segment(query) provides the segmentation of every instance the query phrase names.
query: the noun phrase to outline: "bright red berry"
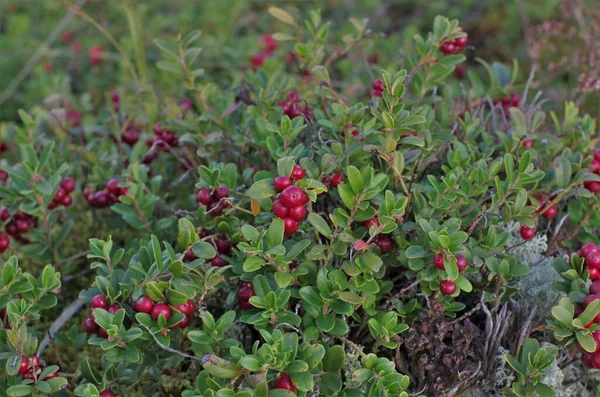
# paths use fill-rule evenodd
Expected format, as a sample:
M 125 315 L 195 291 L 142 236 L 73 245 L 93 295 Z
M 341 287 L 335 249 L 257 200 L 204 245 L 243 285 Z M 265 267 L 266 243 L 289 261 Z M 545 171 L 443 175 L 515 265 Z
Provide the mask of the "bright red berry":
M 468 266 L 468 262 L 465 256 L 461 254 L 456 254 L 455 257 L 456 257 L 457 265 L 459 272 L 464 272 Z
M 162 315 L 164 316 L 166 320 L 170 320 L 169 319 L 171 315 L 171 311 L 168 305 L 164 303 L 157 303 L 152 309 L 150 314 L 153 320 L 158 320 L 159 316 Z
M 293 219 L 294 220 L 299 222 L 304 220 L 307 214 L 307 209 L 303 206 L 298 206 L 296 207 L 290 208 L 288 212 L 288 217 Z
M 437 253 L 434 257 L 433 262 L 434 266 L 439 269 L 442 270 L 446 269 L 445 268 L 444 261 L 444 257 L 443 253 Z
M 600 269 L 596 267 L 590 267 L 588 268 L 589 276 L 590 280 L 597 280 L 599 277 L 600 279 Z
M 115 397 L 115 394 L 111 391 L 107 389 L 108 390 L 103 390 L 103 391 L 99 393 L 99 397 Z
M 522 146 L 526 148 L 532 148 L 534 147 L 534 143 L 533 139 L 527 139 L 522 142 Z
M 296 386 L 293 384 L 288 374 L 281 374 L 275 381 L 273 386 L 277 389 L 282 389 L 287 390 L 292 392 L 296 392 L 297 390 Z
M 542 215 L 543 217 L 547 219 L 553 219 L 557 216 L 558 210 L 556 205 L 551 205 Z
M 373 226 L 380 227 L 380 223 L 377 216 L 375 216 L 370 219 L 364 222 L 364 226 L 368 229 L 369 229 Z
M 382 91 L 385 89 L 385 85 L 383 81 L 379 79 L 372 81 L 372 89 L 378 91 Z
M 584 183 L 584 187 L 593 193 L 600 193 L 600 182 L 596 181 L 585 181 Z
M 333 187 L 337 187 L 343 181 L 343 177 L 342 175 L 338 173 L 334 173 L 330 178 L 330 185 Z
M 4 252 L 9 246 L 10 244 L 10 240 L 8 236 L 3 233 L 0 233 L 0 253 Z
M 135 310 L 139 312 L 145 313 L 149 313 L 151 312 L 153 307 L 154 307 L 154 303 L 150 298 L 146 296 L 141 296 L 135 303 Z
M 522 225 L 520 229 L 520 235 L 524 240 L 528 240 L 532 239 L 535 235 L 535 228 L 529 227 L 525 225 Z
M 585 261 L 588 266 L 595 268 L 599 268 L 600 266 L 600 252 L 596 251 L 592 251 L 594 252 L 590 252 L 585 258 Z
M 195 309 L 195 307 L 194 303 L 191 299 L 180 305 L 174 306 L 173 307 L 174 309 L 180 312 L 185 315 L 189 315 L 193 313 Z
M 450 280 L 445 280 L 440 283 L 440 290 L 442 294 L 447 295 L 451 295 L 455 293 L 456 289 L 456 285 L 454 281 Z
M 273 204 L 272 211 L 274 215 L 280 218 L 285 218 L 289 212 L 289 208 L 285 206 L 281 200 L 276 200 Z
M 444 55 L 448 55 L 452 54 L 456 52 L 457 48 L 453 42 L 448 41 L 441 44 L 440 49 Z
M 466 36 L 461 36 L 463 37 L 459 37 L 454 40 L 454 45 L 459 48 L 461 49 L 465 47 L 467 45 L 468 41 L 468 37 Z
M 598 252 L 599 250 L 598 246 L 597 246 L 593 243 L 589 242 L 584 244 L 583 244 L 579 251 L 579 256 L 584 257 L 586 257 L 589 253 L 594 252 Z
M 308 197 L 300 187 L 294 186 L 288 186 L 281 194 L 281 198 L 282 202 L 286 207 L 291 208 L 304 205 L 308 203 L 309 199 Z
M 19 373 L 23 374 L 26 373 L 29 367 L 29 363 L 27 358 L 24 354 L 22 357 L 22 360 L 19 369 Z
M 293 219 L 291 218 L 287 217 L 285 218 L 284 219 L 284 231 L 286 235 L 291 235 L 295 233 L 297 231 L 299 227 L 299 223 Z
M 273 184 L 276 190 L 280 192 L 292 185 L 292 181 L 290 177 L 286 176 L 279 176 L 274 179 Z
M 599 149 L 595 151 L 594 155 L 594 159 L 598 161 L 600 161 L 600 149 Z
M 291 177 L 292 180 L 298 180 L 303 179 L 305 174 L 305 170 L 300 166 L 298 165 L 294 165 L 292 170 Z
M 92 298 L 91 303 L 92 308 L 97 308 L 106 309 L 107 306 L 106 297 L 100 293 Z

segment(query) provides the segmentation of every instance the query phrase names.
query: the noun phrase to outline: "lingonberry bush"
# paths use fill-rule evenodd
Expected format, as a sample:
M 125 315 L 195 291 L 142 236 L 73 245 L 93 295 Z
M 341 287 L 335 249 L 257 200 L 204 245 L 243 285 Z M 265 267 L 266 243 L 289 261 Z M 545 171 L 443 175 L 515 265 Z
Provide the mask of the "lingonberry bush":
M 20 113 L 21 122 L 4 126 L 4 139 L 10 143 L 2 163 L 0 251 L 4 254 L 0 293 L 4 329 L 0 333 L 0 358 L 5 364 L 0 389 L 7 396 L 48 395 L 111 396 L 120 395 L 247 396 L 451 396 L 471 392 L 476 395 L 549 396 L 564 386 L 553 377 L 564 366 L 600 368 L 600 252 L 594 231 L 600 220 L 596 193 L 600 192 L 600 155 L 594 152 L 595 121 L 568 102 L 562 114 L 544 112 L 542 94 L 521 79 L 517 62 L 508 67 L 478 59 L 482 72 L 455 73 L 465 61 L 470 39 L 457 20 L 435 17 L 431 33 L 415 36 L 413 50 L 403 52 L 402 62 L 369 63 L 360 47 L 366 42 L 384 40 L 369 29 L 367 20 L 351 19 L 341 42 L 316 10 L 299 16 L 273 6 L 268 10 L 280 31 L 256 39 L 255 52 L 235 60 L 243 71 L 226 83 L 203 65 L 201 32 L 195 31 L 155 43 L 161 54 L 156 73 L 162 86 L 149 85 L 143 50 L 136 46 L 137 65 L 124 58 L 124 67 L 136 83 L 111 90 L 98 113 L 83 114 L 71 100 L 59 95 Z M 531 293 L 533 275 L 542 273 L 564 297 L 538 302 Z M 89 52 L 89 67 L 102 68 L 104 47 L 96 45 Z M 73 291 L 60 291 L 67 279 L 69 289 L 82 289 L 73 303 L 60 298 Z M 583 390 L 594 387 L 585 374 L 572 382 Z M 130 13 L 133 41 L 140 40 L 135 13 Z M 50 327 L 39 327 L 44 312 L 56 315 Z

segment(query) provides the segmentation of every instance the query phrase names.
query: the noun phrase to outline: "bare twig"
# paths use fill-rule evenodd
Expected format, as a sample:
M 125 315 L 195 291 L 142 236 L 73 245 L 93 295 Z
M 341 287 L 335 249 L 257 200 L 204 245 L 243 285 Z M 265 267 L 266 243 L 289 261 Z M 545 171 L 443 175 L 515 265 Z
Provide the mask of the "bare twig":
M 139 323 L 139 325 L 147 331 L 160 348 L 171 353 L 177 354 L 182 357 L 198 361 L 203 364 L 207 361 L 206 356 L 202 358 L 197 357 L 180 351 L 169 347 L 161 343 L 158 339 L 154 334 L 146 325 Z

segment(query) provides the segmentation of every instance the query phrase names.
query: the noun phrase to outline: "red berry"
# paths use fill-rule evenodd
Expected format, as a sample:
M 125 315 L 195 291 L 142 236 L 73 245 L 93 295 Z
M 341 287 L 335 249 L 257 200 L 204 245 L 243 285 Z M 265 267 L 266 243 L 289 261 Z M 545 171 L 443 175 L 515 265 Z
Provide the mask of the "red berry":
M 300 166 L 298 165 L 294 165 L 292 170 L 291 177 L 292 180 L 298 180 L 303 179 L 305 174 L 305 170 Z
M 588 266 L 595 268 L 599 268 L 600 266 L 600 252 L 596 251 L 592 252 L 591 252 L 585 257 L 585 261 Z
M 252 284 L 250 283 L 245 283 L 238 291 L 237 295 L 238 301 L 238 306 L 243 309 L 249 309 L 253 307 L 249 301 L 250 298 L 255 295 Z
M 92 308 L 97 308 L 106 309 L 107 305 L 106 299 L 104 295 L 100 294 L 98 294 L 92 298 L 91 303 Z
M 303 206 L 298 206 L 296 207 L 290 208 L 288 212 L 288 217 L 293 219 L 294 220 L 299 222 L 304 220 L 307 214 L 307 209 Z
M 5 233 L 0 233 L 0 253 L 4 252 L 9 246 L 10 245 L 10 241 L 9 237 L 4 234 Z
M 209 204 L 207 209 L 211 216 L 216 217 L 222 215 L 224 207 L 224 205 L 219 201 L 214 201 Z
M 596 295 L 588 295 L 584 300 L 583 304 L 584 308 L 585 308 L 594 301 L 600 299 L 600 296 Z
M 331 175 L 330 181 L 330 185 L 333 187 L 337 187 L 343 180 L 343 176 L 342 175 L 338 173 L 333 173 L 335 174 Z
M 231 246 L 227 238 L 223 236 L 219 236 L 215 241 L 215 243 L 218 253 L 221 254 L 226 255 L 230 253 L 231 251 Z
M 593 159 L 590 164 L 592 168 L 593 173 L 597 173 L 596 174 L 600 173 L 600 161 L 595 159 Z
M 109 197 L 107 193 L 103 190 L 101 190 L 93 194 L 91 201 L 92 205 L 98 207 L 103 208 L 109 205 Z
M 141 296 L 135 303 L 135 310 L 139 312 L 146 313 L 150 313 L 154 307 L 154 303 L 150 298 L 146 296 Z
M 380 227 L 380 223 L 377 216 L 374 216 L 374 217 L 364 222 L 364 226 L 368 229 L 369 229 L 373 226 Z
M 585 181 L 584 183 L 584 187 L 593 193 L 600 193 L 600 182 L 596 181 Z
M 220 256 L 216 255 L 211 261 L 211 263 L 213 267 L 223 267 L 228 265 L 228 263 L 225 259 Z
M 171 315 L 171 311 L 168 305 L 164 303 L 157 303 L 152 309 L 150 314 L 153 320 L 158 320 L 159 316 L 162 315 L 164 316 L 166 320 L 170 320 L 169 319 Z
M 285 218 L 287 215 L 289 211 L 288 207 L 285 206 L 281 200 L 276 200 L 273 204 L 272 211 L 274 215 L 280 218 Z
M 29 363 L 27 358 L 24 354 L 22 357 L 22 360 L 19 369 L 19 373 L 23 374 L 27 372 L 29 365 Z
M 54 378 L 58 377 L 58 371 L 55 371 L 44 377 L 42 380 L 47 381 Z
M 595 281 L 590 285 L 589 289 L 589 293 L 593 295 L 595 295 L 600 294 L 600 279 L 599 281 Z
M 63 206 L 68 207 L 72 204 L 72 197 L 68 195 L 67 195 L 62 199 L 61 203 Z
M 582 357 L 582 362 L 585 367 L 589 368 L 593 368 L 593 355 L 585 352 L 583 352 Z
M 108 338 L 108 334 L 106 330 L 102 328 L 99 327 L 97 333 L 99 337 L 104 338 Z
M 389 236 L 385 235 L 379 235 L 379 236 L 376 243 L 383 254 L 390 252 L 393 248 L 393 244 L 392 240 Z
M 600 276 L 600 269 L 595 267 L 591 267 L 587 269 L 589 273 L 589 276 L 590 280 L 595 280 L 599 278 Z
M 87 318 L 83 323 L 83 328 L 86 333 L 94 333 L 98 331 L 98 327 L 97 325 L 92 318 Z
M 60 187 L 59 187 L 53 199 L 58 202 L 62 201 L 62 200 L 66 195 L 67 194 L 64 188 Z
M 451 295 L 455 293 L 456 289 L 456 285 L 454 281 L 450 280 L 445 280 L 440 283 L 440 290 L 442 294 L 447 295 Z
M 592 356 L 592 364 L 593 368 L 600 369 L 600 354 L 597 353 Z
M 110 179 L 106 184 L 105 189 L 110 193 L 112 193 L 117 194 L 119 191 L 119 181 L 116 179 Z
M 308 196 L 306 195 L 302 189 L 296 186 L 288 186 L 281 194 L 281 199 L 283 203 L 286 207 L 291 208 L 307 204 L 309 200 Z
M 448 55 L 452 54 L 456 52 L 457 48 L 453 42 L 448 41 L 441 44 L 440 49 L 444 55 Z
M 199 189 L 196 195 L 196 198 L 198 202 L 204 205 L 209 205 L 212 201 L 212 197 L 211 192 L 207 189 Z
M 109 313 L 114 314 L 121 308 L 118 304 L 112 304 L 107 310 Z
M 115 90 L 110 93 L 110 97 L 112 102 L 118 102 L 120 101 L 120 97 L 118 91 Z
M 534 147 L 534 143 L 533 139 L 527 139 L 522 142 L 522 146 L 526 148 L 532 148 Z
M 268 51 L 264 51 L 254 55 L 250 58 L 250 61 L 254 70 L 260 69 L 263 65 L 265 61 L 268 57 L 270 53 Z
M 34 380 L 34 377 L 32 372 L 27 372 L 21 375 L 22 380 Z
M 462 36 L 455 39 L 454 44 L 455 46 L 461 49 L 465 47 L 468 42 L 468 37 L 466 36 Z
M 372 81 L 372 89 L 378 91 L 382 91 L 385 89 L 385 85 L 383 81 L 379 79 Z
M 175 329 L 179 328 L 181 329 L 186 328 L 189 324 L 191 320 L 189 316 L 185 316 L 180 322 L 170 327 L 170 329 Z
M 598 252 L 599 250 L 598 246 L 597 246 L 593 243 L 590 242 L 583 244 L 579 251 L 579 256 L 584 257 L 588 255 L 592 252 Z
M 193 313 L 195 309 L 195 306 L 193 301 L 192 300 L 188 300 L 183 304 L 175 306 L 173 306 L 174 309 L 180 312 L 185 315 L 189 315 Z
M 382 91 L 374 90 L 372 90 L 370 94 L 371 97 L 382 97 Z
M 441 253 L 437 253 L 434 257 L 433 262 L 434 266 L 439 269 L 442 270 L 446 269 L 445 268 L 444 261 L 444 255 Z
M 298 229 L 299 227 L 299 223 L 293 219 L 291 218 L 287 217 L 285 218 L 284 219 L 284 230 L 286 235 L 291 235 L 295 233 Z
M 10 213 L 8 208 L 6 207 L 2 207 L 0 210 L 0 220 L 3 221 L 7 220 L 10 216 Z
M 23 219 L 20 219 L 16 221 L 16 228 L 18 232 L 23 233 L 27 232 L 29 229 L 29 222 Z
M 222 185 L 215 189 L 214 194 L 213 192 L 214 199 L 219 200 L 225 198 L 227 198 L 229 195 L 229 190 L 226 186 Z
M 583 313 L 584 309 L 582 305 L 576 305 L 574 309 L 574 317 L 577 317 Z
M 292 185 L 292 181 L 290 177 L 286 176 L 279 176 L 274 179 L 273 184 L 276 190 L 280 192 Z
M 273 386 L 277 389 L 284 389 L 292 392 L 296 392 L 297 390 L 296 386 L 293 384 L 288 374 L 281 374 L 275 381 Z
M 461 254 L 456 254 L 455 257 L 456 257 L 457 265 L 459 272 L 464 272 L 468 266 L 468 262 L 466 258 L 466 257 Z
M 103 391 L 99 393 L 99 397 L 115 397 L 115 394 L 111 391 L 107 389 L 108 390 L 103 390 Z
M 535 228 L 530 227 L 523 225 L 522 225 L 520 229 L 520 235 L 524 240 L 528 240 L 532 239 L 535 235 Z

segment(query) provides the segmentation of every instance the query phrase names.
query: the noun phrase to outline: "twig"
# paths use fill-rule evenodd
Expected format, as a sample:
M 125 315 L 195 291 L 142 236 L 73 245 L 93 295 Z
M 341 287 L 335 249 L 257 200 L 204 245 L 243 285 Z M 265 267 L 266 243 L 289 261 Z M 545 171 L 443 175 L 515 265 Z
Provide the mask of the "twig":
M 51 336 L 58 332 L 66 322 L 68 322 L 80 309 L 84 305 L 84 301 L 77 299 L 71 303 L 60 315 L 52 324 L 48 330 L 48 331 L 41 343 L 39 345 L 36 355 L 39 356 L 47 346 L 50 342 Z
M 300 334 L 302 334 L 302 331 L 294 326 L 288 323 L 282 322 L 284 323 L 280 323 L 273 328 L 277 329 L 283 326 L 285 326 L 290 328 L 296 332 Z
M 169 347 L 161 343 L 151 330 L 145 325 L 141 323 L 138 324 L 147 331 L 160 348 L 171 353 L 177 354 L 182 357 L 198 361 L 203 364 L 207 362 L 206 356 L 202 358 L 197 357 L 180 351 Z M 211 355 L 206 355 L 209 356 Z

